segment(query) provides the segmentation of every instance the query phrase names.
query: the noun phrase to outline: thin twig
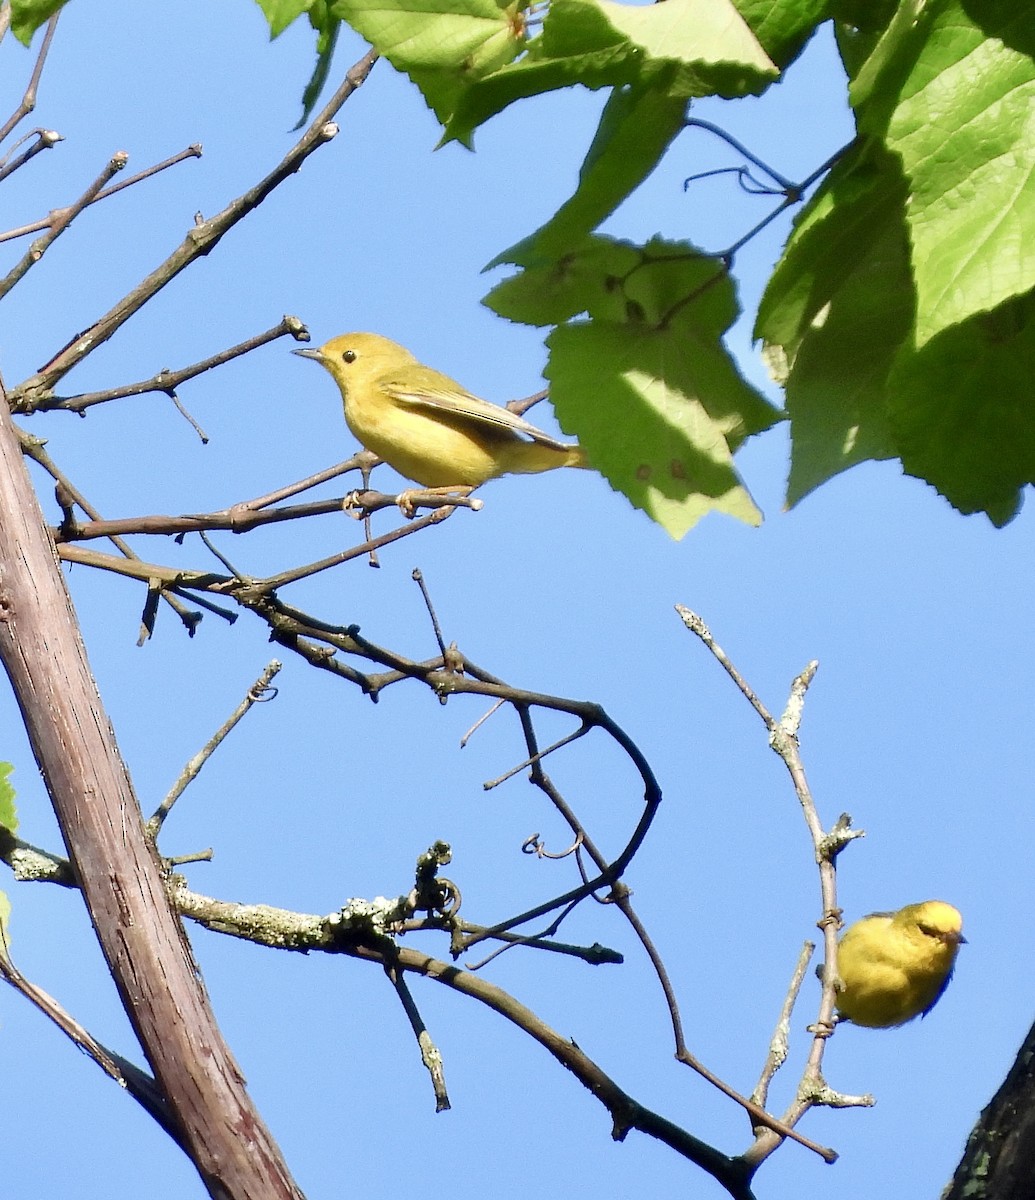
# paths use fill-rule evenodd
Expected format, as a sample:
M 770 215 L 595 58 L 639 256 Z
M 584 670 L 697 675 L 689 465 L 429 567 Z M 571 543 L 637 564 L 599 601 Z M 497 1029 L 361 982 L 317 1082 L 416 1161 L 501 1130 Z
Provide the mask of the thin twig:
M 22 451 L 55 480 L 60 501 L 66 507 L 67 520 L 72 502 L 95 521 L 100 521 L 99 514 L 52 460 L 42 441 L 19 431 L 19 438 Z M 203 614 L 189 608 L 180 600 L 163 593 L 163 597 L 176 613 L 187 630 L 189 636 L 193 636 Z M 129 545 L 112 533 L 101 535 L 108 537 L 126 560 L 140 562 L 139 558 Z M 199 597 L 194 602 L 215 612 L 220 612 L 216 607 Z M 56 532 L 55 537 L 60 538 L 60 531 Z
M 12 159 L 9 155 L 0 162 L 0 182 L 2 182 L 44 150 L 52 148 L 64 139 L 62 135 L 56 131 L 39 128 L 28 133 L 12 146 L 10 154 L 31 137 L 36 139 L 21 153 Z M 37 227 L 44 228 L 50 224 L 50 218 Z M 9 240 L 7 235 L 0 235 L 0 241 Z
M 95 199 L 97 194 L 110 179 L 125 166 L 129 156 L 120 150 L 114 154 L 104 170 L 76 202 L 63 211 L 62 215 L 55 220 L 48 233 L 34 241 L 27 252 L 0 282 L 0 299 L 7 295 L 11 290 L 42 257 L 53 243 L 68 227 L 77 215 Z
M 482 784 L 483 790 L 487 791 L 492 790 L 504 782 L 512 778 L 522 771 L 541 763 L 544 758 L 567 745 L 571 744 L 585 736 L 591 729 L 584 722 L 577 730 L 553 743 L 545 749 L 536 751 L 536 753 L 510 769 L 503 774 Z
M 796 191 L 797 186 L 772 168 L 763 160 L 756 156 L 734 137 L 718 126 L 708 121 L 697 118 L 690 118 L 685 123 L 686 127 L 696 127 L 706 130 L 724 141 L 739 154 L 772 178 L 786 194 Z
M 165 170 L 189 158 L 197 158 L 202 156 L 202 148 L 200 144 L 193 144 L 180 152 L 129 177 L 102 189 L 88 204 L 92 205 Z M 0 242 L 4 242 L 44 230 L 49 228 L 69 210 L 65 208 L 59 208 L 49 213 L 47 217 L 32 223 L 0 233 Z M 62 135 L 47 131 L 40 131 L 43 138 L 49 138 L 55 141 L 63 140 Z
M 769 1086 L 774 1076 L 786 1060 L 789 1048 L 790 1021 L 815 948 L 815 943 L 806 940 L 798 958 L 769 1047 L 769 1051 L 758 1082 L 751 1094 L 751 1099 L 763 1107 L 767 1104 Z
M 80 414 L 93 406 L 115 400 L 150 393 L 164 393 L 172 396 L 176 388 L 188 381 L 286 335 L 300 341 L 309 341 L 309 333 L 298 317 L 285 315 L 278 325 L 198 362 L 176 370 L 162 369 L 149 379 L 98 392 L 84 393 L 68 397 L 49 396 L 20 403 L 18 389 L 11 391 L 12 410 L 16 415 L 43 411 L 62 411 Z
M 21 120 L 35 109 L 38 86 L 46 60 L 56 29 L 60 13 L 56 13 L 49 18 L 41 46 L 26 90 L 18 107 L 9 119 L 0 128 L 0 143 L 4 140 Z M 10 19 L 10 6 L 5 4 L 4 10 L 8 24 Z
M 703 619 L 683 605 L 675 606 L 686 627 L 699 638 L 726 671 L 768 729 L 770 747 L 781 758 L 789 774 L 812 841 L 820 879 L 822 915 L 817 923 L 824 936 L 823 984 L 817 1020 L 810 1027 L 813 1037 L 796 1097 L 782 1116 L 782 1123 L 792 1128 L 814 1104 L 848 1105 L 860 1099 L 833 1093 L 824 1082 L 821 1067 L 826 1043 L 834 1028 L 837 970 L 837 937 L 841 913 L 837 905 L 836 856 L 848 843 L 863 832 L 850 829 L 851 819 L 843 813 L 831 833 L 824 832 L 805 772 L 797 739 L 806 693 L 817 672 L 818 662 L 812 661 L 793 679 L 784 713 L 777 722 L 715 640 Z M 780 1134 L 771 1128 L 758 1128 L 754 1142 L 741 1157 L 752 1173 L 780 1144 Z
M 239 705 L 196 755 L 191 758 L 170 790 L 147 823 L 146 829 L 152 840 L 156 840 L 164 821 L 179 797 L 185 789 L 198 775 L 204 765 L 237 724 L 251 709 L 254 704 L 272 699 L 270 684 L 283 666 L 278 660 L 271 660 L 251 686 Z
M 415 1036 L 420 1050 L 422 1061 L 430 1076 L 436 1103 L 435 1112 L 448 1111 L 451 1107 L 445 1082 L 442 1055 L 432 1040 L 402 973 L 395 965 L 390 950 L 384 958 L 384 970 L 395 990 Z
M 444 660 L 448 652 L 442 632 L 423 574 L 419 568 L 414 568 L 411 577 L 418 585 L 427 611 L 432 624 L 433 632 Z
M 292 178 L 311 154 L 336 136 L 338 129 L 330 119 L 365 80 L 378 55 L 371 49 L 347 72 L 345 80 L 326 107 L 289 152 L 265 178 L 234 200 L 219 214 L 194 226 L 179 247 L 157 268 L 85 332 L 80 335 L 46 367 L 23 385 L 23 393 L 31 398 L 50 392 L 59 380 L 99 345 L 106 341 L 136 312 L 181 272 L 199 258 L 209 254 L 227 232 L 258 206 L 285 180 Z

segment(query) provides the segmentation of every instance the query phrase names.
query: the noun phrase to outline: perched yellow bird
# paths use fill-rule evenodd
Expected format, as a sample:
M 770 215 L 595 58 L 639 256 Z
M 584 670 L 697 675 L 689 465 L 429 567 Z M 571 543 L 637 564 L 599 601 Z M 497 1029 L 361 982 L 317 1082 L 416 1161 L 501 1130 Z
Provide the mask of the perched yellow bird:
M 298 349 L 294 353 L 321 363 L 334 378 L 342 394 L 346 423 L 361 443 L 401 474 L 432 491 L 468 493 L 489 480 L 508 473 L 536 473 L 560 467 L 586 465 L 581 447 L 562 443 L 505 408 L 476 397 L 446 375 L 421 364 L 410 352 L 383 336 L 359 332 L 334 337 L 319 349 Z
M 960 944 L 966 941 L 962 934 L 962 916 L 955 907 L 937 899 L 907 906 L 895 912 L 869 914 L 850 926 L 839 940 L 838 971 L 842 984 L 836 1000 L 839 1016 L 861 1026 L 880 1028 L 898 1026 L 930 1011 L 945 990 L 951 978 Z

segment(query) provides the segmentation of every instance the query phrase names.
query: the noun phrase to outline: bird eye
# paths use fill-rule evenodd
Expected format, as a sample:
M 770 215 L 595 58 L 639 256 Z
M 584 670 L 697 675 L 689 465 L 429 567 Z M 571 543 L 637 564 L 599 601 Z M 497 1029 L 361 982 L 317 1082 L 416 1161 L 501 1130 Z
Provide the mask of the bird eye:
M 345 350 L 342 355 L 343 361 L 348 364 L 352 363 L 357 359 L 358 355 L 356 351 L 352 349 Z

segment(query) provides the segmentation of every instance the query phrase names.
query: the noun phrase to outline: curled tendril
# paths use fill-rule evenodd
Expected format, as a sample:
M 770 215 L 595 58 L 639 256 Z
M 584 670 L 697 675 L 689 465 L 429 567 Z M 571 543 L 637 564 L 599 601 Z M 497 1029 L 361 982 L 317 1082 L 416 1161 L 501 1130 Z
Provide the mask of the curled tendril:
M 754 176 L 746 166 L 719 168 L 694 174 L 684 180 L 684 191 L 687 191 L 692 183 L 710 177 L 726 174 L 735 174 L 739 185 L 744 192 L 751 195 L 780 195 L 785 194 L 785 189 L 765 183 Z
M 540 858 L 559 860 L 575 854 L 581 847 L 583 843 L 583 834 L 579 832 L 571 846 L 561 852 L 554 853 L 547 851 L 541 840 L 541 835 L 537 832 L 525 839 L 521 846 L 522 854 L 533 854 Z

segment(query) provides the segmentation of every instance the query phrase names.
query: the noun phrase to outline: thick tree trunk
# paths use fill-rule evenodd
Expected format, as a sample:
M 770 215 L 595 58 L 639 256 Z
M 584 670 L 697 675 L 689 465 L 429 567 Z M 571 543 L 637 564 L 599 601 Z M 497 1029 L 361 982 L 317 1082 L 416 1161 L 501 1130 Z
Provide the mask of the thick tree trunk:
M 0 385 L 0 655 L 23 715 L 31 744 L 51 798 L 99 940 L 126 1009 L 210 1195 L 225 1200 L 298 1200 L 300 1195 L 275 1144 L 247 1094 L 242 1076 L 218 1029 L 181 926 L 167 902 L 160 866 L 144 836 L 138 804 L 95 684 L 57 558 L 26 469 L 4 395 Z
M 942 1200 L 1030 1200 L 1035 1194 L 1035 1026 L 1032 1027 L 1019 1051 L 1014 1064 L 996 1095 L 982 1113 L 968 1140 L 964 1155 L 950 1184 L 943 1193 Z

